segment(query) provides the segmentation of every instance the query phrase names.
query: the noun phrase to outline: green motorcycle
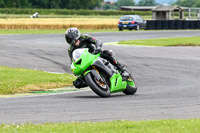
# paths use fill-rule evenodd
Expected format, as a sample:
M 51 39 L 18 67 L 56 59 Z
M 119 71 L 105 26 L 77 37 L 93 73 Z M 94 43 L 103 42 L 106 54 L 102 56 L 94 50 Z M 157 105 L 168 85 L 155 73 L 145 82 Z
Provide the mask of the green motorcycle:
M 86 48 L 75 49 L 72 55 L 73 57 L 71 66 L 71 70 L 74 74 L 83 78 L 88 86 L 98 95 L 101 97 L 109 97 L 111 93 L 122 92 L 128 95 L 132 95 L 136 93 L 137 89 L 135 82 L 131 75 L 127 72 L 126 71 L 121 74 L 114 65 L 112 65 L 109 61 L 105 59 L 100 57 L 100 53 L 98 54 L 93 54 L 89 53 L 88 49 Z

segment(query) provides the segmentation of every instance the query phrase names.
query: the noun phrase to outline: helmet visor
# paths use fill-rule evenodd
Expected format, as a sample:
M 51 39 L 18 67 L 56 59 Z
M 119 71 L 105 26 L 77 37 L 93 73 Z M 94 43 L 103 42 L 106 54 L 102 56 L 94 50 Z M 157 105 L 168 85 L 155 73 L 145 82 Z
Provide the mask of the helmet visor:
M 70 37 L 66 37 L 68 36 L 65 37 L 68 44 L 72 45 L 77 42 L 76 41 L 76 40 Z

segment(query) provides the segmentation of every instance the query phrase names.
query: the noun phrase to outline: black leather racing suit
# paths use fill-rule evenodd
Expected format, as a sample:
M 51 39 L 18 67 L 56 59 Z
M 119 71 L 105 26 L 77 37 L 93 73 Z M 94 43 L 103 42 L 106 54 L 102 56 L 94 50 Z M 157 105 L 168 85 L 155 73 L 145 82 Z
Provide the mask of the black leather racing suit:
M 78 40 L 80 41 L 80 43 L 78 47 L 77 46 L 71 45 L 68 50 L 69 57 L 70 57 L 72 61 L 72 55 L 73 51 L 79 48 L 89 48 L 89 52 L 91 52 L 91 54 L 94 50 L 99 49 L 101 49 L 102 45 L 102 42 L 98 40 L 97 40 L 94 38 L 88 35 L 84 34 L 80 36 Z

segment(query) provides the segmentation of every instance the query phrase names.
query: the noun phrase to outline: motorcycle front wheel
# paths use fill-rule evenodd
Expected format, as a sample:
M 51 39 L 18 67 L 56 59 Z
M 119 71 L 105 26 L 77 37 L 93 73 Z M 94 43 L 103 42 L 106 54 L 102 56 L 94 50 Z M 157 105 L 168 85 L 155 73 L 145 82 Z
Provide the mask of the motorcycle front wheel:
M 105 82 L 106 83 L 102 83 L 95 78 L 91 73 L 89 73 L 85 76 L 85 80 L 88 86 L 99 96 L 105 98 L 110 96 L 110 90 L 109 86 L 108 86 L 104 77 L 102 76 L 101 76 L 102 78 Z
M 133 81 L 127 81 L 127 86 L 126 89 L 122 92 L 127 95 L 132 95 L 136 93 L 137 89 L 134 79 L 131 77 L 131 80 Z

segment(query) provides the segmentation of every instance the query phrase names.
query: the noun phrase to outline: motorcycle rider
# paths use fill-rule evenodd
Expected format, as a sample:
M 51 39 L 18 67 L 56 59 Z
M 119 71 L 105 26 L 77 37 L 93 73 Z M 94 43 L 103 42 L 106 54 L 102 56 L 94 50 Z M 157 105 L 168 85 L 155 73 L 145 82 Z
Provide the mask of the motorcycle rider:
M 124 66 L 121 65 L 114 57 L 112 52 L 108 50 L 101 50 L 102 46 L 103 45 L 101 41 L 94 38 L 88 35 L 84 34 L 80 34 L 80 32 L 77 28 L 74 27 L 67 29 L 65 33 L 65 37 L 66 41 L 70 46 L 68 50 L 68 53 L 71 60 L 72 62 L 72 54 L 75 49 L 82 48 L 89 48 L 89 52 L 95 54 L 101 53 L 100 54 L 101 57 L 106 59 L 115 66 L 116 66 L 119 71 L 124 72 L 125 70 Z M 81 88 L 87 86 L 84 81 L 85 80 L 80 77 L 78 77 L 73 83 L 73 85 L 77 88 Z

